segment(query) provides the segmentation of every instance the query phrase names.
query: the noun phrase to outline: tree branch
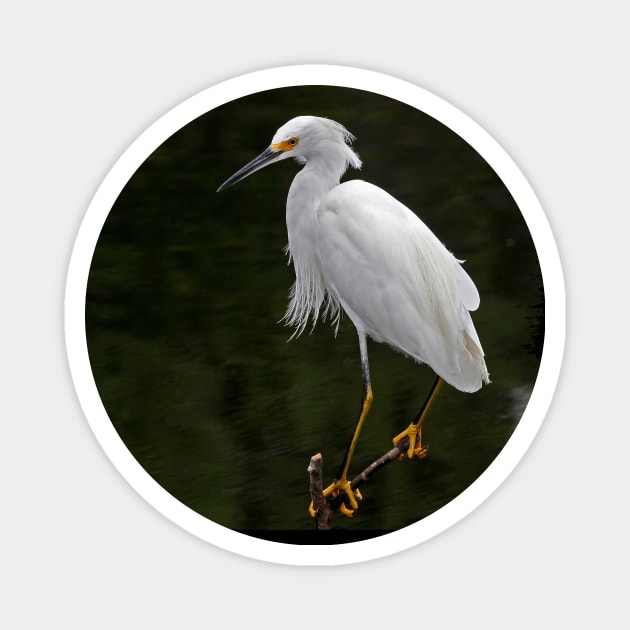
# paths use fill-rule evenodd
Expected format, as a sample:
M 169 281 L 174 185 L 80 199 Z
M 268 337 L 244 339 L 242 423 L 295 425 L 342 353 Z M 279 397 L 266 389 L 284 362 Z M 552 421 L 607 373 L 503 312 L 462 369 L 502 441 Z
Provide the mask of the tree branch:
M 330 529 L 330 524 L 334 511 L 339 508 L 344 501 L 344 496 L 333 497 L 329 503 L 324 496 L 322 488 L 323 466 L 323 459 L 321 453 L 317 453 L 311 459 L 308 470 L 311 482 L 310 490 L 314 508 L 317 512 L 316 516 L 317 530 Z M 391 449 L 369 465 L 351 481 L 351 490 L 356 490 L 365 483 L 378 471 L 390 463 L 399 459 L 401 455 L 405 455 L 409 447 L 409 437 L 404 437 Z
M 323 459 L 321 453 L 318 453 L 311 458 L 307 471 L 310 477 L 310 491 L 313 509 L 316 511 L 316 525 L 318 530 L 325 530 L 330 529 L 330 523 L 333 511 L 327 502 L 323 492 L 323 486 L 322 482 L 323 476 Z

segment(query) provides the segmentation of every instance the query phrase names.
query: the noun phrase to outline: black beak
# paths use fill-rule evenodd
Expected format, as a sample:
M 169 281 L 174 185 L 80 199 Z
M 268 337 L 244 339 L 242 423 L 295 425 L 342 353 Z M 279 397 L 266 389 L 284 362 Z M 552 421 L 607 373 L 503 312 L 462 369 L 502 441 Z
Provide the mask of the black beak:
M 217 190 L 218 192 L 240 181 L 256 171 L 278 160 L 284 153 L 282 150 L 276 150 L 269 146 L 268 148 L 226 180 Z

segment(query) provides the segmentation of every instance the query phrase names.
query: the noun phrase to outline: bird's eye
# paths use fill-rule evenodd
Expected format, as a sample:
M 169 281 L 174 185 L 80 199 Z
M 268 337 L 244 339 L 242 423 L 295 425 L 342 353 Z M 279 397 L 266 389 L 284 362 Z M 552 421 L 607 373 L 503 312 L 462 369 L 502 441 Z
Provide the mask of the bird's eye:
M 274 144 L 269 145 L 276 151 L 289 151 L 293 150 L 300 140 L 296 137 L 292 137 L 287 140 Z

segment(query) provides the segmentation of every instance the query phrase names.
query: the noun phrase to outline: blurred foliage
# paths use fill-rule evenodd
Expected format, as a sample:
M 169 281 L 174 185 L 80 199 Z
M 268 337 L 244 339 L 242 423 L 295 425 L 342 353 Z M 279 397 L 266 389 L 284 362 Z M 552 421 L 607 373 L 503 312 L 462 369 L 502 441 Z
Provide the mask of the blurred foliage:
M 474 149 L 442 124 L 409 106 L 375 94 L 344 88 L 310 86 L 266 91 L 223 105 L 188 124 L 159 147 L 133 175 L 111 210 L 96 247 L 90 271 L 86 304 L 88 345 L 94 377 L 108 415 L 128 449 L 155 480 L 180 501 L 213 521 L 235 530 L 310 530 L 307 465 L 314 452 L 323 452 L 325 477 L 332 479 L 340 463 L 358 411 L 361 387 L 357 335 L 346 317 L 335 340 L 331 326 L 319 323 L 313 332 L 287 343 L 292 331 L 280 323 L 294 275 L 282 251 L 286 243 L 284 205 L 290 181 L 300 167 L 291 161 L 262 171 L 218 195 L 215 190 L 225 179 L 267 146 L 275 130 L 288 119 L 301 114 L 322 115 L 342 122 L 357 138 L 354 146 L 365 163 L 361 173 L 349 172 L 344 179 L 359 177 L 383 187 L 415 211 L 461 260 L 483 296 L 474 318 L 485 352 L 493 384 L 470 396 L 446 386 L 426 423 L 424 435 L 430 446 L 429 458 L 390 465 L 364 488 L 364 500 L 354 520 L 335 517 L 336 526 L 359 530 L 393 530 L 411 524 L 445 505 L 470 485 L 491 463 L 510 437 L 528 401 L 537 375 L 543 338 L 544 295 L 537 255 L 524 218 L 500 179 Z M 375 398 L 353 461 L 352 475 L 388 449 L 392 438 L 413 418 L 434 378 L 434 373 L 384 346 L 372 343 L 369 348 Z

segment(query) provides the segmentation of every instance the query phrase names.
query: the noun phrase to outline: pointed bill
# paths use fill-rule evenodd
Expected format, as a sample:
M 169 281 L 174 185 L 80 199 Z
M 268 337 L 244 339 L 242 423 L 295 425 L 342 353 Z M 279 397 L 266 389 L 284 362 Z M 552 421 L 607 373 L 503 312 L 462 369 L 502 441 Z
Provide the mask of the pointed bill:
M 240 181 L 255 172 L 279 159 L 284 153 L 282 150 L 277 150 L 270 146 L 259 155 L 227 179 L 217 190 L 218 192 Z

